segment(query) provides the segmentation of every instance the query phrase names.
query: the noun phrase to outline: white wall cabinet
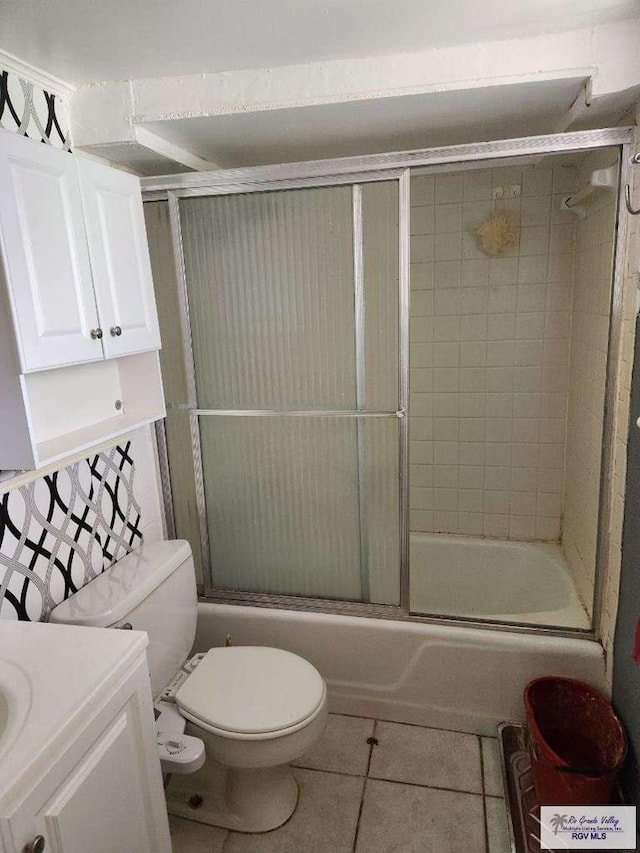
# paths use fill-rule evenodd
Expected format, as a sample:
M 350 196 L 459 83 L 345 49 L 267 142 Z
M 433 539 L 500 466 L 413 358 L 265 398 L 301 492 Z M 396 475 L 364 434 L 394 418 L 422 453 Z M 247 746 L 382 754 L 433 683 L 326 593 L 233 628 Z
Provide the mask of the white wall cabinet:
M 8 292 L 22 372 L 26 372 L 156 349 L 161 347 L 139 182 L 135 176 L 34 142 L 4 130 L 0 135 L 0 224 Z
M 155 729 L 148 669 L 142 647 L 132 662 L 133 649 L 120 652 L 130 663 L 112 662 L 112 673 L 91 685 L 92 673 L 86 673 L 86 692 L 73 713 L 73 727 L 62 716 L 51 727 L 50 740 L 25 745 L 25 756 L 31 751 L 32 762 L 24 767 L 0 795 L 0 847 L 4 853 L 23 853 L 32 846 L 46 853 L 172 853 L 160 766 L 155 743 Z M 47 642 L 45 637 L 36 637 L 36 642 Z M 100 641 L 105 649 L 108 642 L 106 638 Z M 86 639 L 81 634 L 77 643 Z M 59 626 L 44 626 L 54 630 Z M 64 682 L 58 689 L 65 690 Z
M 104 358 L 100 340 L 91 337 L 91 332 L 99 326 L 76 165 L 72 156 L 48 146 L 36 144 L 9 132 L 0 132 L 0 231 L 9 297 L 14 321 L 14 331 L 22 370 L 27 371 L 76 362 L 85 362 Z
M 78 169 L 92 271 L 105 356 L 112 357 L 160 348 L 160 338 L 139 181 L 133 176 L 90 161 L 77 160 Z
M 137 177 L 0 130 L 0 400 L 4 417 L 0 420 L 0 469 L 35 469 L 165 415 L 158 355 L 160 337 L 139 183 Z

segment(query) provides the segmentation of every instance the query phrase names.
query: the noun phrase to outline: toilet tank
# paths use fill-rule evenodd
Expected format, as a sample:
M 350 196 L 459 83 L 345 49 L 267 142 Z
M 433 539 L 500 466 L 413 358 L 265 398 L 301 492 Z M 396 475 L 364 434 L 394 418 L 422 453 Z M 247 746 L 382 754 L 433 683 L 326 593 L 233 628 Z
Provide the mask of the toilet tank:
M 147 653 L 154 698 L 177 672 L 190 653 L 195 636 L 197 612 L 197 601 L 194 565 L 190 545 L 184 540 L 147 543 L 127 555 L 56 607 L 49 615 L 50 622 L 109 628 L 119 628 L 129 624 L 133 629 L 146 631 L 150 637 Z

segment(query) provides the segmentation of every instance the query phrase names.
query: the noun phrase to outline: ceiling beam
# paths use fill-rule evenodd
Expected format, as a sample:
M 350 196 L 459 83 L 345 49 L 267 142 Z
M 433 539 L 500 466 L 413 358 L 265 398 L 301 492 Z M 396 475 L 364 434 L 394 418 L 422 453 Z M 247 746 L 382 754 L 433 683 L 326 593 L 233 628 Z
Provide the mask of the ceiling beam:
M 202 158 L 167 140 L 155 133 L 141 126 L 134 126 L 135 139 L 142 146 L 166 158 L 195 171 L 212 171 L 221 168 L 218 164 Z

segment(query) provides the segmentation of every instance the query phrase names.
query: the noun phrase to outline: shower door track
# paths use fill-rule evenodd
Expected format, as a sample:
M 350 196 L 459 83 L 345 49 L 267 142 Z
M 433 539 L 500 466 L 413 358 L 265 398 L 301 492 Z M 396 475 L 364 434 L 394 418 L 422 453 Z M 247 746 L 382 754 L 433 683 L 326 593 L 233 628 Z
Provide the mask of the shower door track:
M 400 606 L 244 592 L 205 586 L 198 589 L 205 601 L 303 610 L 446 625 L 468 625 L 491 630 L 598 639 L 603 606 L 604 580 L 601 568 L 608 558 L 613 490 L 613 439 L 623 286 L 623 255 L 628 217 L 622 193 L 618 191 L 618 203 L 606 379 L 605 406 L 597 544 L 596 580 L 591 629 L 583 629 L 496 622 L 489 619 L 411 614 L 409 596 L 408 451 L 409 429 L 409 188 L 411 170 L 425 174 L 449 171 L 459 165 L 493 161 L 502 166 L 511 158 L 583 151 L 614 146 L 621 147 L 620 187 L 628 181 L 633 127 L 617 127 L 363 156 L 142 178 L 143 201 L 168 201 L 179 300 L 188 403 L 174 407 L 188 410 L 189 416 L 203 566 L 207 570 L 210 556 L 198 418 L 202 416 L 309 417 L 398 418 L 400 425 L 399 456 L 400 498 Z M 357 184 L 395 179 L 399 184 L 399 398 L 397 411 L 210 410 L 198 408 L 179 208 L 179 198 Z M 157 422 L 156 429 L 166 533 L 175 536 L 175 528 L 164 422 Z

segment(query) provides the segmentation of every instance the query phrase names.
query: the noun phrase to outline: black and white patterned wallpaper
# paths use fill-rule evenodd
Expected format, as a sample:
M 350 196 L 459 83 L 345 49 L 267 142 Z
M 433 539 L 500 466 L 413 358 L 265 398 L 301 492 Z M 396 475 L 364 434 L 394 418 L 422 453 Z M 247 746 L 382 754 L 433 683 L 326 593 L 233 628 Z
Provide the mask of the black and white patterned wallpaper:
M 45 619 L 53 608 L 142 542 L 140 506 L 133 491 L 135 466 L 129 441 L 49 475 L 40 478 L 0 496 L 0 618 L 37 621 Z
M 71 151 L 71 137 L 55 95 L 9 71 L 0 68 L 0 127 L 67 151 Z

